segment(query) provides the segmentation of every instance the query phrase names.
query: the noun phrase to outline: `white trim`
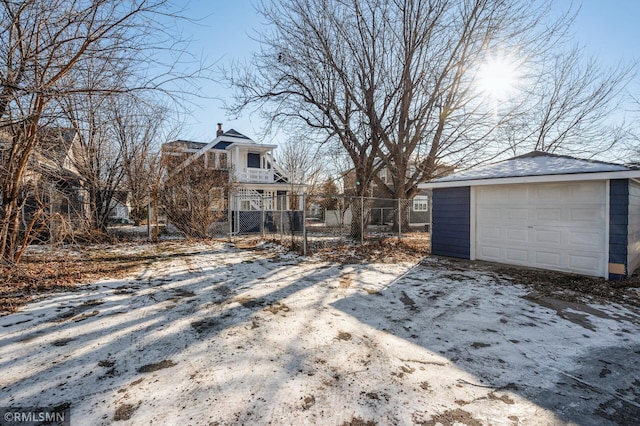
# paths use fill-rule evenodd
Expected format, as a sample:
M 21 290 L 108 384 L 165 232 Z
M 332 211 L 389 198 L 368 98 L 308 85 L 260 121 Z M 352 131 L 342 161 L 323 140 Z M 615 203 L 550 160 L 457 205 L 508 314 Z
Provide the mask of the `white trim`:
M 626 170 L 628 171 L 606 172 L 581 173 L 558 175 L 544 175 L 516 177 L 492 178 L 483 179 L 463 180 L 435 182 L 428 182 L 417 185 L 419 189 L 425 189 L 488 185 L 516 184 L 523 183 L 543 183 L 560 182 L 583 181 L 597 180 L 620 179 L 636 179 L 640 178 L 640 170 Z
M 608 280 L 609 278 L 609 252 L 610 230 L 610 180 L 605 180 L 605 209 L 604 216 L 605 227 L 604 256 L 604 266 L 603 277 Z
M 277 145 L 263 144 L 258 144 L 254 141 L 248 142 L 249 141 L 244 139 L 240 140 L 239 140 L 228 145 L 224 150 L 231 150 L 231 148 L 246 147 L 251 149 L 249 150 L 259 151 L 257 152 L 263 153 L 268 152 L 278 147 Z
M 470 248 L 470 260 L 476 260 L 476 188 L 471 186 L 470 191 L 470 242 L 469 240 Z

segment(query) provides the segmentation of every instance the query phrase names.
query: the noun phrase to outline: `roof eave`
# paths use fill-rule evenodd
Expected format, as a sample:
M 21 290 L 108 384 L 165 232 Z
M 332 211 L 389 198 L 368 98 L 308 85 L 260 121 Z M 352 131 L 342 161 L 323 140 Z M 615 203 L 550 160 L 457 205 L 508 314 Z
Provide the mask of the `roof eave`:
M 228 150 L 237 146 L 240 147 L 248 147 L 252 149 L 256 149 L 265 152 L 277 148 L 277 145 L 263 144 L 258 144 L 254 142 L 249 143 L 245 140 L 243 141 L 237 141 L 231 142 L 228 146 L 223 149 Z
M 457 187 L 474 186 L 499 185 L 510 184 L 535 183 L 567 182 L 578 181 L 604 180 L 617 179 L 640 179 L 640 170 L 626 170 L 624 171 L 602 172 L 579 173 L 567 174 L 543 175 L 493 178 L 445 181 L 439 182 L 427 182 L 417 185 L 421 189 L 427 189 Z

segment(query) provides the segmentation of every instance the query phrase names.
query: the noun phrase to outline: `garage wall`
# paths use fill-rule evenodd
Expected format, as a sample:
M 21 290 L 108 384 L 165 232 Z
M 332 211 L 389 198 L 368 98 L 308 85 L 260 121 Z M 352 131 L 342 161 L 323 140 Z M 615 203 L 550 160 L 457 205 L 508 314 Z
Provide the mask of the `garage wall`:
M 628 261 L 628 216 L 629 194 L 629 184 L 627 179 L 610 180 L 610 192 L 609 201 L 610 205 L 609 218 L 609 280 L 621 279 L 627 275 Z
M 628 218 L 628 259 L 627 263 L 628 275 L 631 275 L 640 265 L 640 184 L 634 181 L 630 180 L 628 185 L 629 191 Z
M 457 187 L 453 188 L 438 188 L 433 190 L 432 207 L 432 245 L 431 250 L 432 254 L 469 259 L 470 255 L 470 187 Z

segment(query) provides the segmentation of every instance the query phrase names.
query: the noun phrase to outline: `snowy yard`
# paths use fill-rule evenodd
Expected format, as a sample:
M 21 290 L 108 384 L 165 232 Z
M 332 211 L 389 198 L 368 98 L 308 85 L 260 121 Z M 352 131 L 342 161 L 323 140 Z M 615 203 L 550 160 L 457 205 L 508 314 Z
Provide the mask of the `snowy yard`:
M 640 416 L 640 313 L 637 308 L 613 304 L 585 305 L 536 296 L 531 290 L 486 266 L 429 257 L 420 262 L 402 261 L 344 264 L 287 254 L 267 245 L 255 250 L 242 250 L 223 243 L 205 243 L 166 250 L 130 279 L 100 281 L 74 292 L 55 294 L 29 304 L 16 313 L 0 318 L 0 406 L 59 406 L 70 403 L 72 425 L 138 424 L 225 425 L 229 424 L 466 425 L 633 424 Z

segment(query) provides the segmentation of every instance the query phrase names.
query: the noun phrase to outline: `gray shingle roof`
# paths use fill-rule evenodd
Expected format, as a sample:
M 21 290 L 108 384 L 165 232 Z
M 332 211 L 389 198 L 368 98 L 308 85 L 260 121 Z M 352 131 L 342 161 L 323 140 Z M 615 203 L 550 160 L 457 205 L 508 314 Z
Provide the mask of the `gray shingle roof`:
M 569 156 L 560 155 L 537 151 L 498 162 L 455 173 L 442 178 L 436 179 L 430 182 L 446 182 L 517 177 L 571 174 L 628 171 L 638 170 L 637 167 L 591 160 L 580 159 Z

